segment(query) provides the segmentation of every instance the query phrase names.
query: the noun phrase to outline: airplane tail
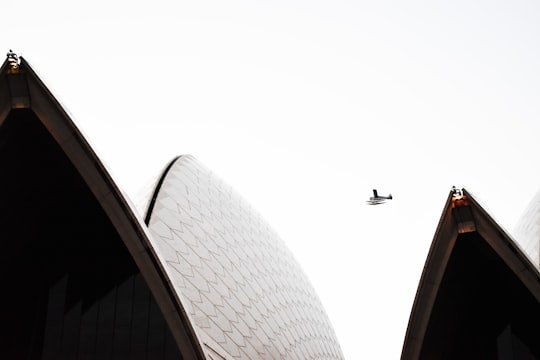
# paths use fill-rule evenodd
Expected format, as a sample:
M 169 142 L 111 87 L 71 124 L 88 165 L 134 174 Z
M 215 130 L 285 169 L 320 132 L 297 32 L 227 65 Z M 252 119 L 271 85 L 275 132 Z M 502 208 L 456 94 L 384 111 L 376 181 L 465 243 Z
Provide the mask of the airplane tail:
M 373 189 L 373 193 L 375 198 L 379 197 L 378 196 L 377 190 L 375 189 Z

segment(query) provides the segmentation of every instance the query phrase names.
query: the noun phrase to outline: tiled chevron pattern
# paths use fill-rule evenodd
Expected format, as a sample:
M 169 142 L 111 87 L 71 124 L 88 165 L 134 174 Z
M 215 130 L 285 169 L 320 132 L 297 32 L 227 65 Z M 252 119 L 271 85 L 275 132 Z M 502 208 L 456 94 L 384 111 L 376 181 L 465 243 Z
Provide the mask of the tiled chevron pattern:
M 169 171 L 158 194 L 149 225 L 159 257 L 166 263 L 166 270 L 203 345 L 208 359 L 342 359 L 343 355 L 328 319 L 310 283 L 285 245 L 264 220 L 237 193 L 191 156 L 183 156 L 176 161 Z
M 530 257 L 536 267 L 540 270 L 540 192 L 538 192 L 528 205 L 526 210 L 520 218 L 513 234 L 516 240 Z

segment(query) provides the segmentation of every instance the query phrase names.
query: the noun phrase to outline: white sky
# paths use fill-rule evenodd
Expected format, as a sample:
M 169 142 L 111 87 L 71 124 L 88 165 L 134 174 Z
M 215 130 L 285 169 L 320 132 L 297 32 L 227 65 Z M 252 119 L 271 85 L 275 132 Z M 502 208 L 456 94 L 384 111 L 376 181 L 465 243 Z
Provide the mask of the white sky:
M 540 187 L 540 140 L 540 3 L 536 1 L 389 1 L 303 0 L 155 1 L 21 1 L 5 2 L 0 45 L 23 55 L 71 114 L 126 193 L 133 197 L 177 154 L 192 154 L 238 190 L 280 232 L 310 277 L 327 310 L 347 359 L 398 359 L 410 311 L 427 252 L 451 185 L 465 185 L 505 229 L 511 230 L 527 204 Z M 383 206 L 364 205 L 373 188 L 394 195 L 393 203 Z

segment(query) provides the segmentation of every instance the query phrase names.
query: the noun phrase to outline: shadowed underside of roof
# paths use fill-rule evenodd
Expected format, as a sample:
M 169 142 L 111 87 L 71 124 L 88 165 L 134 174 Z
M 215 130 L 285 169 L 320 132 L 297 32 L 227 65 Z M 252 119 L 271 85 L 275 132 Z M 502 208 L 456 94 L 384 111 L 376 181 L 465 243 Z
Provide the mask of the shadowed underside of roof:
M 84 358 L 161 359 L 203 359 L 200 346 L 184 316 L 184 312 L 154 252 L 146 229 L 130 207 L 91 148 L 63 109 L 25 61 L 21 60 L 19 68 L 15 69 L 6 61 L 0 69 L 0 203 L 0 242 L 2 246 L 0 275 L 3 285 L 3 295 L 0 301 L 0 357 L 34 359 Z
M 540 277 L 535 267 L 517 245 L 474 199 L 469 192 L 458 194 L 451 193 L 442 214 L 422 275 L 410 318 L 401 359 L 491 359 L 495 358 L 524 359 L 540 359 Z

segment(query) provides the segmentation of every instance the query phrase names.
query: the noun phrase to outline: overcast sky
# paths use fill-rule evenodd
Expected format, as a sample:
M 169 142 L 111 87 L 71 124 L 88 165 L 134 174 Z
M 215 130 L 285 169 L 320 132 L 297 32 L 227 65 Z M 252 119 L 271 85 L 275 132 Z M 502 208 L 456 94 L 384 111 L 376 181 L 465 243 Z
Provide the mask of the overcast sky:
M 11 48 L 31 64 L 90 141 L 118 183 L 134 201 L 174 155 L 192 154 L 242 194 L 272 225 L 290 247 L 312 281 L 330 317 L 347 359 L 399 359 L 410 310 L 429 246 L 451 186 L 465 186 L 506 230 L 511 231 L 531 197 L 540 189 L 540 140 L 540 1 L 379 1 L 314 0 L 146 1 L 19 1 L 3 3 L 3 21 L 0 43 L 6 52 Z M 378 206 L 364 205 L 374 187 L 395 197 L 390 204 Z

